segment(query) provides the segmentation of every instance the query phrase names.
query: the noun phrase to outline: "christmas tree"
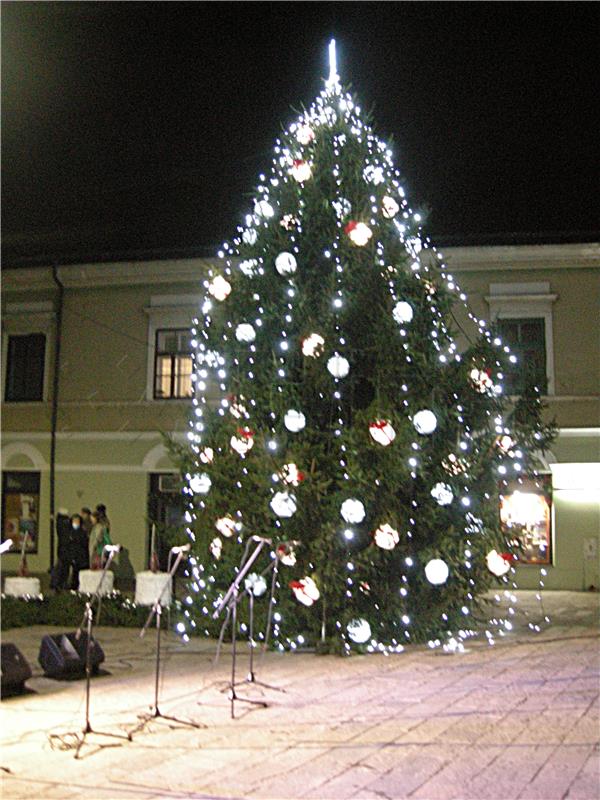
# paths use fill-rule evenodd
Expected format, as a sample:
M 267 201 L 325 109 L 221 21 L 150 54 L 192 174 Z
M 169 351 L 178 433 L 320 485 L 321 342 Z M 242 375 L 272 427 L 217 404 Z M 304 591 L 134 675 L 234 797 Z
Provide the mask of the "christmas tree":
M 503 483 L 533 471 L 535 452 L 545 449 L 553 429 L 542 424 L 539 393 L 530 394 L 515 407 L 502 393 L 503 376 L 516 358 L 489 326 L 469 314 L 479 334 L 462 352 L 455 340 L 453 306 L 467 301 L 409 204 L 388 145 L 379 139 L 352 95 L 341 87 L 332 56 L 331 73 L 321 94 L 277 139 L 269 174 L 260 176 L 251 211 L 234 239 L 218 252 L 223 267 L 208 274 L 201 313 L 192 330 L 195 352 L 193 409 L 187 446 L 179 451 L 187 481 L 187 531 L 193 541 L 181 633 L 216 633 L 213 612 L 236 573 L 242 554 L 252 536 L 268 537 L 272 543 L 255 563 L 254 581 L 277 555 L 278 568 L 273 637 L 280 649 L 321 641 L 346 650 L 353 646 L 398 650 L 408 641 L 444 642 L 471 629 L 481 595 L 493 585 L 513 583 L 519 543 L 508 540 L 499 523 L 498 500 Z

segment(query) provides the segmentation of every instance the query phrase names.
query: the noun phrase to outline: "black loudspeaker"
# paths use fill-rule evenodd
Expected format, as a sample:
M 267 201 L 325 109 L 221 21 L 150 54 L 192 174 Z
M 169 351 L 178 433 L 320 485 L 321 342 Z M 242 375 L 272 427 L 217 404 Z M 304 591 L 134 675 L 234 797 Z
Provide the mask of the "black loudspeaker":
M 1 672 L 1 692 L 3 696 L 20 693 L 24 690 L 25 681 L 32 677 L 32 672 L 28 662 L 14 644 L 4 643 L 1 646 L 0 664 Z
M 78 638 L 76 632 L 48 635 L 42 637 L 38 660 L 46 676 L 53 678 L 71 678 L 80 677 L 85 674 L 86 659 L 87 633 L 82 631 Z M 102 648 L 92 636 L 91 640 L 90 661 L 92 675 L 98 673 L 99 664 L 103 662 L 105 657 Z

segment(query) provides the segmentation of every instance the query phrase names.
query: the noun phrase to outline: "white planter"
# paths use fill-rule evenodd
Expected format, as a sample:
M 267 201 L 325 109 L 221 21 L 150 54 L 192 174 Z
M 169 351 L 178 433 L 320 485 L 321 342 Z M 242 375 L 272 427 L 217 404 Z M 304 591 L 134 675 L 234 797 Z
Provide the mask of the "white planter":
M 161 600 L 161 605 L 166 606 L 170 604 L 171 598 L 172 578 L 164 588 L 168 578 L 168 573 L 160 572 L 144 571 L 136 574 L 135 603 L 141 605 L 152 605 L 158 600 L 158 596 L 162 591 Z
M 9 596 L 19 597 L 36 596 L 40 595 L 40 579 L 33 577 L 7 577 L 5 580 L 4 593 Z
M 102 570 L 81 570 L 79 573 L 79 592 L 85 594 L 95 594 L 97 590 L 102 574 Z M 108 570 L 103 580 L 100 594 L 105 595 L 109 594 L 113 591 L 114 577 L 114 573 Z

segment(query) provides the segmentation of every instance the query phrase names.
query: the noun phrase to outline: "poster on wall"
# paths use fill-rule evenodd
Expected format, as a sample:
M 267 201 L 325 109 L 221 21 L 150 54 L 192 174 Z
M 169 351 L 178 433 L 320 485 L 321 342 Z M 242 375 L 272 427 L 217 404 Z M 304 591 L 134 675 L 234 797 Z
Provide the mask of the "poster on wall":
M 40 472 L 4 472 L 2 483 L 2 541 L 12 540 L 11 552 L 20 552 L 24 549 L 25 553 L 38 553 L 39 515 Z
M 500 520 L 505 533 L 513 539 L 520 563 L 537 565 L 552 564 L 552 524 L 551 475 L 541 475 L 533 479 L 526 479 L 512 485 L 500 495 Z

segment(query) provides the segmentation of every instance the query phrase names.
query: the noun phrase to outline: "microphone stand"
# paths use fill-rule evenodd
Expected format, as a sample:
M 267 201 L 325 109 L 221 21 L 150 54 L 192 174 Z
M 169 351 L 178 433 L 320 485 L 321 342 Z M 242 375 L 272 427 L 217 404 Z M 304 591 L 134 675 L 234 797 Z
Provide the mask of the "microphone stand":
M 94 595 L 86 603 L 82 619 L 76 633 L 77 641 L 80 637 L 85 623 L 87 640 L 86 644 L 85 668 L 86 676 L 85 705 L 85 723 L 82 733 L 82 737 L 77 739 L 75 758 L 78 759 L 81 749 L 85 743 L 87 734 L 91 733 L 104 736 L 132 741 L 131 734 L 118 734 L 94 730 L 91 725 L 89 713 L 90 703 L 91 675 L 91 656 L 93 621 L 93 612 L 92 608 L 94 601 L 98 599 L 98 612 L 101 604 L 101 590 L 106 574 L 119 547 L 113 545 L 104 547 L 108 548 L 108 557 L 105 563 Z M 101 748 L 116 745 L 100 745 Z
M 250 653 L 249 670 L 244 682 L 255 684 L 269 689 L 286 693 L 285 689 L 265 683 L 256 679 L 254 668 L 254 650 L 255 646 L 254 635 L 254 593 L 252 587 L 246 589 L 249 599 L 249 637 Z M 269 602 L 267 624 L 265 639 L 262 649 L 262 653 L 261 664 L 264 659 L 269 634 L 272 612 L 272 607 L 274 603 L 274 593 L 279 559 L 277 555 L 260 575 L 264 576 L 271 570 L 273 570 L 271 585 L 271 593 Z
M 179 548 L 172 548 L 171 553 L 176 552 L 177 556 L 173 565 L 169 572 L 162 589 L 157 598 L 140 633 L 140 639 L 144 636 L 154 615 L 156 619 L 156 654 L 154 704 L 151 708 L 151 713 L 141 717 L 142 721 L 133 732 L 141 730 L 149 720 L 160 718 L 197 728 L 206 728 L 203 724 L 163 714 L 160 710 L 158 704 L 161 646 L 161 631 L 162 599 L 184 555 L 184 550 Z
M 253 563 L 257 559 L 268 540 L 256 538 L 257 544 L 251 555 L 247 557 L 250 547 L 251 540 L 248 540 L 239 572 L 213 614 L 215 620 L 227 607 L 227 614 L 221 630 L 217 654 L 217 659 L 224 636 L 224 632 L 230 618 L 232 622 L 232 667 L 229 688 L 229 695 L 231 703 L 231 719 L 235 718 L 235 700 L 268 708 L 268 704 L 264 701 L 253 700 L 238 696 L 235 689 L 236 685 L 236 667 L 237 649 L 236 645 L 237 621 L 237 605 L 244 593 L 240 594 L 240 584 L 249 571 Z

